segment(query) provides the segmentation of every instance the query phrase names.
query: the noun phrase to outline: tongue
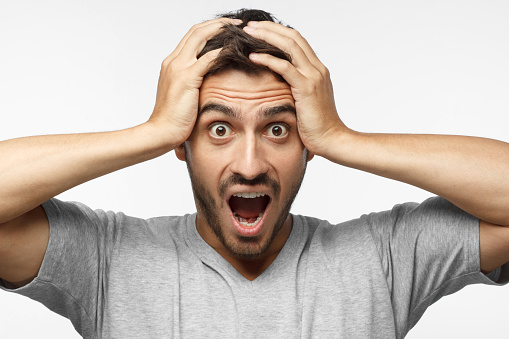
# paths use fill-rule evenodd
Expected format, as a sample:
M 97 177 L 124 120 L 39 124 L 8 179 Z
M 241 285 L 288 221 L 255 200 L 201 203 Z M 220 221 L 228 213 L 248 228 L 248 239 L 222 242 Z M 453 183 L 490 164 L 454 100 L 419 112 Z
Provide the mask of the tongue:
M 231 210 L 239 216 L 246 219 L 258 217 L 260 213 L 264 211 L 268 203 L 268 197 L 266 196 L 254 198 L 244 198 L 232 196 L 229 202 L 230 204 Z

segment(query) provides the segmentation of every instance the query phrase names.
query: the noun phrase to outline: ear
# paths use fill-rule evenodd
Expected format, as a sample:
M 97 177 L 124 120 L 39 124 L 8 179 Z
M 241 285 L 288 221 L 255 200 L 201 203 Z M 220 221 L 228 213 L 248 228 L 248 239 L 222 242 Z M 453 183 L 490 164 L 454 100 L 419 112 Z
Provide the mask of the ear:
M 182 161 L 186 161 L 185 151 L 184 148 L 184 144 L 182 143 L 181 145 L 177 146 L 174 150 L 177 158 Z

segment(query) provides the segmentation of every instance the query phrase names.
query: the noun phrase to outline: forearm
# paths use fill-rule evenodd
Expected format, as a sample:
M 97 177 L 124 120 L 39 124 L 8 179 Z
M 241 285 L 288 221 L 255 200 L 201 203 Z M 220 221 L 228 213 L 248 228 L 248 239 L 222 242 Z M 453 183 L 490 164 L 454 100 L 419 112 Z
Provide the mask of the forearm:
M 413 185 L 443 197 L 476 217 L 495 224 L 509 225 L 509 144 L 500 141 L 475 137 L 435 135 L 369 134 L 353 132 L 337 134 L 333 143 L 334 147 L 329 147 L 324 156 L 330 160 L 340 164 Z
M 159 156 L 171 150 L 172 146 L 167 144 L 162 135 L 158 135 L 154 126 L 146 123 L 129 129 L 111 132 L 63 135 L 34 136 L 4 141 L 0 142 L 0 223 L 7 222 L 21 215 L 60 193 L 87 181 L 115 171 Z
M 31 210 L 50 198 L 79 184 L 106 174 L 156 157 L 168 152 L 184 142 L 192 132 L 197 117 L 199 98 L 199 92 L 202 82 L 221 49 L 213 50 L 197 59 L 201 44 L 219 33 L 225 24 L 240 24 L 241 22 L 225 18 L 221 18 L 195 25 L 171 54 L 163 61 L 159 79 L 155 107 L 148 122 L 133 128 L 112 132 L 85 134 L 43 136 L 23 138 L 0 142 L 0 224 L 9 221 Z

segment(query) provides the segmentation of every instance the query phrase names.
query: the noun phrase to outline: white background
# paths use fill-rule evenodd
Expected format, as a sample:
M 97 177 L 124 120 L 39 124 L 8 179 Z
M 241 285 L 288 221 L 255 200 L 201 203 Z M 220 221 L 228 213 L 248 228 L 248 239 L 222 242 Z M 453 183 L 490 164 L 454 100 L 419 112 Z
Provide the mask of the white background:
M 509 107 L 509 2 L 480 0 L 370 1 L 349 0 L 327 1 L 205 1 L 10 1 L 2 0 L 0 11 L 0 140 L 38 134 L 89 132 L 121 129 L 145 122 L 153 107 L 160 64 L 193 24 L 210 18 L 220 12 L 245 7 L 265 9 L 300 31 L 308 40 L 324 63 L 331 71 L 338 109 L 343 120 L 351 128 L 365 132 L 435 133 L 475 135 L 509 141 L 507 131 Z M 177 160 L 172 152 L 159 158 L 92 181 L 62 194 L 60 199 L 81 201 L 94 208 L 119 211 L 142 217 L 184 214 L 195 210 L 185 164 Z M 387 209 L 400 202 L 424 200 L 430 194 L 414 187 L 335 165 L 317 157 L 309 163 L 307 175 L 292 211 L 338 222 L 357 217 L 364 213 Z M 507 338 L 509 289 L 476 285 L 468 287 L 432 306 L 406 338 Z M 40 304 L 13 294 L 0 291 L 0 338 L 78 338 L 69 321 L 52 313 Z

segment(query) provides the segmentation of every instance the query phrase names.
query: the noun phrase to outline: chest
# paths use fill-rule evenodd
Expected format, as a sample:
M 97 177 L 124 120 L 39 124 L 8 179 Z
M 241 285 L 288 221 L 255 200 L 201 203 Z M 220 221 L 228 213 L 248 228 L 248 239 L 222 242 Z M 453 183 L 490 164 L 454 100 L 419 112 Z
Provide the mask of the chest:
M 283 338 L 337 336 L 349 338 L 394 338 L 393 319 L 386 283 L 377 260 L 367 260 L 373 253 L 365 253 L 365 257 L 351 254 L 343 254 L 341 263 L 334 259 L 322 249 L 311 246 L 293 261 L 289 261 L 277 270 L 271 270 L 252 282 L 238 278 L 228 267 L 207 265 L 192 253 L 179 253 L 178 261 L 162 254 L 158 257 L 141 255 L 133 257 L 125 264 L 112 262 L 103 317 L 103 337 L 158 337 L 162 338 L 197 337 L 235 337 L 240 338 L 279 337 Z

